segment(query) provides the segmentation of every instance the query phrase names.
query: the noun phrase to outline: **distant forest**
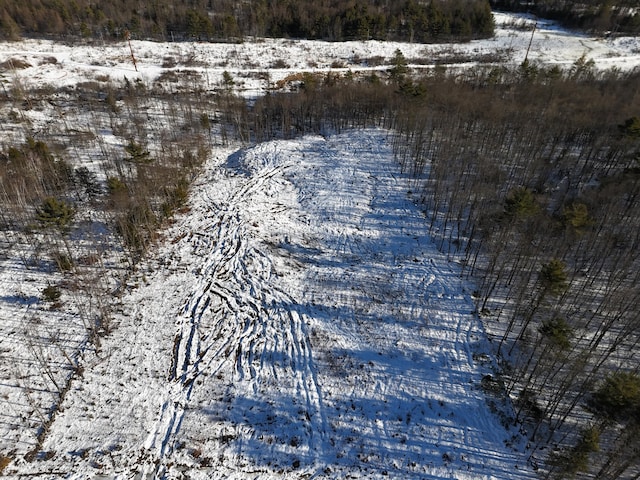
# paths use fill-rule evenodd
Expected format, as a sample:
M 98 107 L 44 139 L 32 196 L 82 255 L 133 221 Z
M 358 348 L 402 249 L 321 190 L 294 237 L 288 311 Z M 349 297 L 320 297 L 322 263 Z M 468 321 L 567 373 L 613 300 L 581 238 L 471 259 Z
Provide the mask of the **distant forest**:
M 254 0 L 239 2 L 235 0 L 116 0 L 105 2 L 85 0 L 0 0 L 0 38 L 17 39 L 23 36 L 45 36 L 119 39 L 129 31 L 132 38 L 163 40 L 239 40 L 247 36 L 304 38 L 334 41 L 375 39 L 426 42 L 468 39 L 488 37 L 493 34 L 494 25 L 488 0 L 451 0 L 445 1 L 393 0 Z
M 640 34 L 640 3 L 636 0 L 535 0 L 527 2 L 519 0 L 491 0 L 492 8 L 520 12 L 528 12 L 543 18 L 556 20 L 566 27 L 582 29 L 596 33 L 629 34 Z

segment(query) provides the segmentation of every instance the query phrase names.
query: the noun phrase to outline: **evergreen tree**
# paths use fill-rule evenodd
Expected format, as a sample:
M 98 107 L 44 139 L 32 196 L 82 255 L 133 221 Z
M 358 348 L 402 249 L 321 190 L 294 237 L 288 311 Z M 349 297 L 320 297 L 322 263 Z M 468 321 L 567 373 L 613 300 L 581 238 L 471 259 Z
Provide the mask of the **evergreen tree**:
M 630 415 L 637 415 L 640 410 L 640 378 L 637 374 L 629 372 L 619 371 L 608 376 L 602 385 L 594 394 L 590 403 L 591 408 L 604 418 L 613 420 L 628 419 Z
M 531 190 L 525 187 L 520 187 L 511 191 L 509 195 L 506 197 L 504 210 L 507 217 L 511 219 L 520 219 L 535 215 L 539 211 L 539 207 Z
M 566 272 L 566 267 L 565 263 L 557 259 L 553 259 L 542 266 L 539 277 L 539 280 L 542 286 L 544 292 L 548 292 L 553 295 L 559 295 L 567 289 L 568 285 L 568 276 Z
M 69 231 L 68 230 L 75 214 L 75 210 L 63 200 L 60 200 L 50 197 L 45 199 L 36 211 L 37 215 L 37 219 L 44 228 L 55 228 L 63 232 Z

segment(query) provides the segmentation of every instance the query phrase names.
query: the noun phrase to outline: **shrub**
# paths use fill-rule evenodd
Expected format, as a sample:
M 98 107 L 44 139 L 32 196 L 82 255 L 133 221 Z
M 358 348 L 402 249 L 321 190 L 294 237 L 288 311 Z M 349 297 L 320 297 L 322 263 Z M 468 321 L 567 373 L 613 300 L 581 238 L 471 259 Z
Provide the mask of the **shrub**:
M 636 413 L 640 406 L 640 378 L 637 374 L 629 372 L 616 372 L 607 377 L 602 385 L 593 395 L 590 405 L 592 409 L 602 416 L 609 419 L 620 419 L 625 418 L 630 414 Z
M 74 264 L 73 259 L 68 255 L 57 251 L 52 254 L 52 258 L 56 265 L 60 271 L 67 272 L 73 269 Z
M 570 339 L 572 335 L 572 330 L 564 318 L 555 317 L 554 318 L 543 322 L 539 328 L 539 332 L 552 343 L 564 351 L 570 347 Z
M 565 263 L 557 259 L 553 259 L 548 263 L 543 265 L 540 272 L 540 281 L 546 291 L 547 291 L 554 295 L 559 295 L 567 289 L 568 285 L 568 278 Z
M 37 219 L 44 228 L 49 228 L 54 227 L 63 231 L 68 229 L 72 221 L 76 211 L 64 201 L 51 197 L 45 199 L 37 210 Z
M 107 187 L 109 194 L 114 195 L 123 192 L 127 192 L 127 186 L 123 181 L 116 177 L 109 177 L 107 180 Z
M 101 186 L 97 180 L 97 175 L 86 167 L 80 167 L 75 169 L 75 179 L 78 184 L 83 188 L 85 193 L 88 197 L 92 199 L 102 194 L 102 190 Z
M 599 451 L 600 435 L 600 430 L 594 426 L 590 426 L 582 431 L 581 436 L 578 442 L 573 448 L 567 449 L 551 458 L 551 463 L 554 467 L 560 478 L 574 478 L 579 472 L 587 472 L 589 469 L 589 457 L 591 453 Z
M 132 140 L 131 139 L 126 147 L 125 145 L 125 151 L 129 154 L 129 158 L 126 159 L 135 163 L 150 163 L 152 160 L 150 156 L 150 152 L 141 145 Z
M 535 215 L 539 211 L 539 207 L 531 190 L 525 187 L 523 187 L 512 190 L 505 200 L 505 212 L 508 217 L 513 218 L 522 218 Z
M 49 285 L 42 290 L 42 298 L 46 301 L 50 303 L 54 303 L 58 301 L 61 296 L 61 292 L 60 288 L 54 285 Z
M 162 213 L 165 218 L 172 216 L 174 212 L 184 206 L 188 199 L 188 182 L 183 178 L 178 181 L 174 189 L 169 189 L 166 194 L 166 200 L 161 207 Z
M 485 392 L 490 393 L 497 395 L 501 394 L 505 391 L 505 387 L 504 382 L 500 379 L 493 376 L 493 375 L 488 374 L 483 376 L 481 380 L 481 386 Z
M 130 205 L 127 211 L 116 219 L 116 231 L 122 238 L 126 247 L 130 249 L 134 255 L 139 256 L 145 251 L 157 223 L 156 217 L 148 203 L 144 202 L 138 204 Z
M 11 58 L 1 63 L 0 64 L 0 69 L 7 70 L 14 70 L 25 69 L 33 66 L 24 59 L 16 58 Z
M 541 407 L 539 406 L 537 397 L 535 393 L 528 389 L 523 389 L 520 393 L 517 399 L 517 404 L 530 416 L 535 419 L 539 420 L 543 418 L 544 413 Z
M 109 177 L 107 180 L 107 189 L 109 196 L 108 205 L 113 208 L 125 208 L 129 200 L 129 189 L 126 183 L 118 177 Z
M 276 59 L 271 65 L 270 67 L 274 69 L 285 69 L 290 68 L 290 66 L 285 60 L 281 59 Z
M 6 455 L 0 454 L 0 476 L 6 468 L 11 462 L 11 457 Z
M 633 138 L 640 138 L 640 118 L 636 116 L 626 119 L 624 123 L 618 126 L 619 131 L 623 136 Z
M 588 208 L 584 203 L 575 202 L 564 208 L 563 215 L 565 222 L 579 232 L 584 229 L 592 225 L 593 221 L 589 215 Z

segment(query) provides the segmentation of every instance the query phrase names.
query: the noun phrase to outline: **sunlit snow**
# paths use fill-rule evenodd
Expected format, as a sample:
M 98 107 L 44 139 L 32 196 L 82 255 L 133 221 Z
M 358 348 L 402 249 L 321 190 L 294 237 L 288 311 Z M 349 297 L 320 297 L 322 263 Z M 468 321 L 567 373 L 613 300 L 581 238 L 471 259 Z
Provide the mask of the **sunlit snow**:
M 432 68 L 436 63 L 456 68 L 472 65 L 482 58 L 513 66 L 521 64 L 528 52 L 528 61 L 568 68 L 583 56 L 600 69 L 617 68 L 624 71 L 640 66 L 640 37 L 594 37 L 563 31 L 551 22 L 509 14 L 495 13 L 496 33 L 493 38 L 460 44 L 425 44 L 374 41 L 328 42 L 301 40 L 250 38 L 241 43 L 161 43 L 137 40 L 132 41 L 132 50 L 123 42 L 71 46 L 44 40 L 25 40 L 20 42 L 0 43 L 0 63 L 10 59 L 22 59 L 32 67 L 4 72 L 7 80 L 17 80 L 26 85 L 72 86 L 85 81 L 108 81 L 121 82 L 125 78 L 131 81 L 156 82 L 169 90 L 180 88 L 173 79 L 177 76 L 194 78 L 193 87 L 214 91 L 221 86 L 223 72 L 228 72 L 234 80 L 236 90 L 248 95 L 260 94 L 299 72 L 323 73 L 329 71 L 340 73 L 365 71 L 385 72 L 396 50 L 400 50 L 415 68 Z M 135 66 L 130 52 L 134 54 Z
M 127 312 L 117 320 L 119 327 L 103 341 L 104 358 L 85 371 L 82 381 L 69 393 L 42 450 L 57 452 L 51 460 L 23 466 L 25 471 L 65 470 L 77 479 L 107 471 L 125 478 L 135 472 L 177 479 L 184 470 L 193 478 L 353 478 L 469 478 L 534 478 L 526 463 L 527 451 L 518 431 L 504 427 L 480 385 L 482 376 L 491 373 L 490 348 L 456 266 L 447 262 L 427 236 L 424 215 L 408 198 L 409 179 L 398 170 L 385 131 L 371 130 L 333 136 L 270 142 L 231 155 L 219 165 L 212 164 L 194 187 L 191 209 L 166 235 L 176 240 L 159 249 L 136 280 L 140 283 L 123 300 Z
M 20 459 L 11 467 L 16 474 L 40 478 L 237 478 L 301 478 L 518 479 L 535 478 L 525 440 L 509 418 L 509 405 L 481 387 L 482 378 L 493 373 L 492 351 L 470 298 L 473 287 L 462 282 L 457 265 L 438 252 L 428 236 L 424 214 L 410 199 L 411 182 L 398 168 L 385 130 L 366 130 L 325 137 L 311 136 L 289 141 L 274 141 L 243 149 L 218 147 L 191 189 L 190 208 L 164 234 L 165 239 L 129 280 L 111 331 L 71 387 L 40 449 L 47 453 L 30 462 Z M 256 96 L 297 72 L 387 70 L 387 62 L 398 48 L 416 68 L 433 68 L 438 58 L 464 58 L 454 69 L 473 64 L 473 57 L 493 55 L 512 66 L 522 63 L 530 42 L 529 60 L 568 67 L 584 54 L 598 68 L 632 69 L 640 65 L 639 38 L 593 38 L 562 31 L 549 23 L 539 22 L 535 32 L 521 28 L 532 19 L 496 13 L 496 38 L 459 45 L 426 45 L 374 42 L 329 43 L 291 40 L 249 39 L 239 45 L 132 41 L 136 67 L 125 43 L 68 46 L 40 39 L 0 44 L 0 63 L 19 58 L 32 66 L 21 69 L 5 68 L 0 74 L 5 86 L 74 86 L 81 82 L 139 81 L 172 90 L 186 87 L 171 78 L 196 74 L 198 88 L 219 90 L 225 70 L 233 76 L 235 92 Z M 3 264 L 1 293 L 3 376 L 17 381 L 2 386 L 0 452 L 25 452 L 34 446 L 28 406 L 52 396 L 47 389 L 18 393 L 25 374 L 22 360 L 40 355 L 52 335 L 67 349 L 81 349 L 85 324 L 60 319 L 55 311 L 34 317 L 43 279 L 10 263 Z M 28 326 L 41 334 L 25 356 L 5 347 Z M 32 122 L 48 120 L 31 111 Z M 117 141 L 109 133 L 103 141 Z

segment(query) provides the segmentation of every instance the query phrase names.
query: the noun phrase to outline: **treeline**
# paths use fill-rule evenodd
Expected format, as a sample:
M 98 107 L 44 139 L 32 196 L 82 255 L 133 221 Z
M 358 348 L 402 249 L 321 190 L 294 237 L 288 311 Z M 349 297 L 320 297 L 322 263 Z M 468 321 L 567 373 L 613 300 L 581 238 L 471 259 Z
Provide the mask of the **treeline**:
M 556 20 L 566 27 L 577 28 L 597 33 L 627 34 L 634 35 L 640 33 L 640 8 L 636 0 L 611 0 L 607 1 L 595 0 L 535 0 L 531 2 L 524 2 L 520 0 L 491 0 L 492 8 L 511 11 L 532 13 L 540 17 Z
M 640 367 L 637 354 L 640 338 L 640 203 L 640 73 L 599 72 L 583 57 L 568 71 L 524 65 L 515 70 L 499 68 L 478 69 L 451 75 L 440 69 L 423 78 L 413 78 L 398 59 L 385 78 L 374 76 L 359 79 L 306 75 L 297 94 L 270 94 L 242 113 L 244 137 L 259 140 L 315 132 L 326 133 L 354 127 L 380 126 L 392 129 L 399 162 L 416 177 L 413 193 L 426 211 L 429 231 L 437 240 L 441 249 L 463 265 L 463 273 L 478 286 L 473 295 L 501 362 L 500 373 L 482 382 L 488 393 L 505 392 L 515 408 L 513 421 L 525 428 L 531 440 L 531 462 L 545 478 L 636 479 L 640 468 Z
M 432 0 L 428 1 L 412 0 L 393 1 L 387 0 L 254 0 L 246 2 L 231 0 L 201 1 L 178 1 L 162 0 L 148 1 L 118 0 L 107 2 L 98 2 L 87 0 L 0 0 L 0 35 L 5 39 L 16 39 L 22 36 L 53 36 L 65 38 L 79 38 L 121 39 L 126 32 L 139 39 L 174 40 L 211 40 L 238 41 L 247 36 L 321 39 L 333 41 L 374 39 L 419 42 L 462 40 L 492 36 L 494 26 L 488 0 Z

